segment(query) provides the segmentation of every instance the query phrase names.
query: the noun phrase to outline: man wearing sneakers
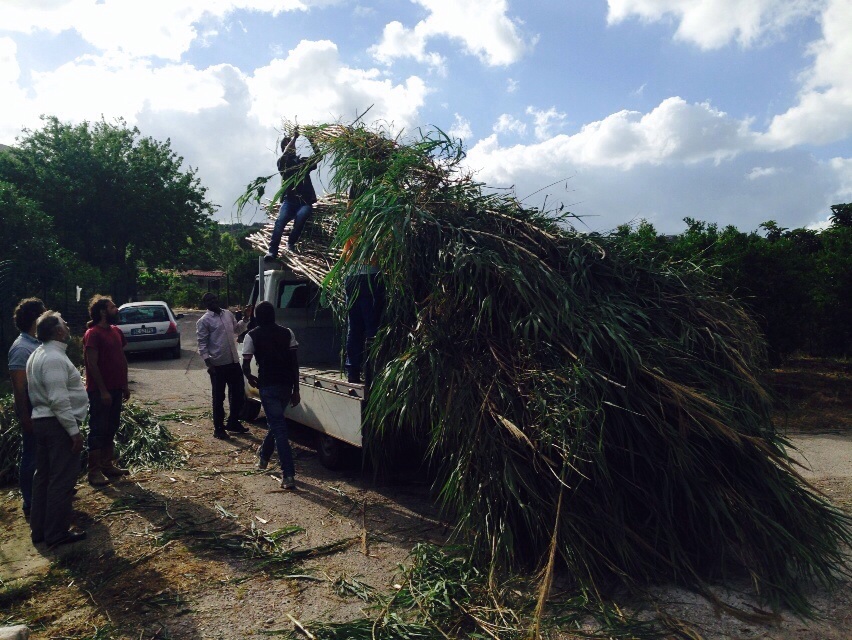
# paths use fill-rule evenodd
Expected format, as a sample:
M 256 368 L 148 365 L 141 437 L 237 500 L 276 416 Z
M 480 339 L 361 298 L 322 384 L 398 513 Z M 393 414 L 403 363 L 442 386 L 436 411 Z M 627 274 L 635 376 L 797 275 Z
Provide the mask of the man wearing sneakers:
M 246 330 L 252 315 L 252 306 L 246 307 L 243 319 L 238 322 L 233 313 L 221 307 L 218 297 L 214 292 L 207 292 L 201 299 L 208 311 L 197 321 L 197 340 L 199 353 L 205 364 L 211 379 L 214 432 L 214 438 L 226 440 L 230 437 L 228 432 L 245 433 L 249 430 L 240 424 L 239 417 L 244 403 L 245 393 L 242 370 L 240 366 L 236 341 L 238 335 Z M 229 415 L 226 423 L 224 411 L 224 400 L 226 386 L 228 390 L 229 404 Z
M 282 472 L 281 488 L 290 490 L 295 489 L 295 471 L 285 415 L 287 404 L 294 406 L 300 403 L 297 349 L 298 344 L 292 331 L 275 323 L 275 310 L 271 303 L 264 301 L 257 305 L 255 315 L 258 326 L 247 334 L 243 343 L 243 361 L 242 370 L 251 386 L 258 387 L 269 430 L 258 452 L 259 457 L 258 468 L 266 469 L 273 450 L 277 449 Z M 257 357 L 259 376 L 253 376 L 250 367 L 251 357 Z

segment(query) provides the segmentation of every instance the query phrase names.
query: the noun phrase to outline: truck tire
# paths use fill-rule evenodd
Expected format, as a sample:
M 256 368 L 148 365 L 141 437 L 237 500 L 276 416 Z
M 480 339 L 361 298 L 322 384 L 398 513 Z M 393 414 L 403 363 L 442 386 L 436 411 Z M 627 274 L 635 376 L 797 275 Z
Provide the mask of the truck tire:
M 330 436 L 323 434 L 319 434 L 317 450 L 320 461 L 323 466 L 330 470 L 338 470 L 342 468 L 345 460 L 346 446 L 344 443 Z
M 252 422 L 258 418 L 262 406 L 260 402 L 253 398 L 246 397 L 240 415 L 240 419 L 245 421 Z

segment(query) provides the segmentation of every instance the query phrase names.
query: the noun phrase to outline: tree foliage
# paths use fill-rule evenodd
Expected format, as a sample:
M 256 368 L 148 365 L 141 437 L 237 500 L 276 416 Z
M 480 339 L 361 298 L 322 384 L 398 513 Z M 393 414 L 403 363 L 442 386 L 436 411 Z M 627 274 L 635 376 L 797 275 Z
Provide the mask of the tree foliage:
M 34 203 L 44 216 L 48 226 L 33 230 L 45 234 L 50 226 L 57 246 L 104 274 L 107 281 L 120 279 L 133 285 L 137 264 L 143 263 L 149 266 L 177 266 L 174 261 L 191 238 L 198 238 L 213 209 L 194 170 L 183 166 L 183 159 L 171 149 L 170 141 L 160 142 L 142 135 L 137 128 L 128 126 L 124 121 L 71 124 L 60 122 L 56 117 L 43 117 L 43 127 L 37 130 L 24 130 L 13 150 L 0 155 L 0 180 L 14 184 L 19 195 Z
M 852 350 L 852 226 L 849 222 L 852 205 L 839 204 L 832 206 L 831 226 L 821 231 L 806 229 L 786 229 L 771 220 L 761 224 L 758 230 L 743 232 L 730 225 L 720 230 L 717 225 L 685 217 L 687 229 L 677 236 L 662 236 L 645 220 L 633 227 L 621 226 L 616 234 L 628 250 L 653 256 L 662 263 L 699 265 L 716 279 L 717 287 L 735 295 L 751 310 L 767 339 L 771 354 L 776 360 L 796 352 L 830 356 L 848 356 Z

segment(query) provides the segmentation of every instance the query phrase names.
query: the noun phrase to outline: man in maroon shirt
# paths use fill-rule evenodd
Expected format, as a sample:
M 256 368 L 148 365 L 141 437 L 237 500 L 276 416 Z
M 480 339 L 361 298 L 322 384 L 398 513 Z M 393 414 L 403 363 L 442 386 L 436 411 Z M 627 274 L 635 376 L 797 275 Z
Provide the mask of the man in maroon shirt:
M 128 470 L 117 467 L 114 462 L 114 438 L 119 426 L 122 404 L 130 395 L 128 387 L 128 365 L 123 349 L 126 343 L 123 333 L 115 324 L 118 318 L 118 309 L 110 297 L 96 295 L 91 299 L 89 308 L 90 320 L 83 340 L 86 374 L 86 388 L 90 403 L 90 431 L 88 439 L 89 454 L 88 461 L 88 482 L 94 486 L 104 486 L 112 480 L 130 474 Z

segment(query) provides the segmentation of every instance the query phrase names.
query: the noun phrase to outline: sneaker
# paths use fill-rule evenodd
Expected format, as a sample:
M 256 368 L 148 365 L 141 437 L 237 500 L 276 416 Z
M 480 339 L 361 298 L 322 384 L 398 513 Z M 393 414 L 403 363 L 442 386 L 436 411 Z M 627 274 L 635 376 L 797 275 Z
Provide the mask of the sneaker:
M 214 432 L 213 437 L 217 439 L 224 440 L 230 440 L 229 434 L 223 429 L 215 429 Z
M 296 486 L 294 477 L 290 476 L 286 477 L 283 477 L 281 481 L 281 488 L 287 490 L 295 490 Z
M 277 260 L 277 257 L 271 253 L 268 253 L 263 257 L 264 261 L 273 261 Z
M 256 464 L 256 468 L 260 470 L 265 470 L 268 468 L 269 460 L 260 456 L 258 456 L 258 460 Z
M 56 547 L 61 545 L 70 544 L 85 540 L 87 536 L 85 531 L 68 531 L 62 538 L 50 544 L 50 548 Z
M 232 424 L 227 424 L 224 429 L 229 432 L 238 433 L 248 433 L 250 430 L 238 422 L 236 422 Z

